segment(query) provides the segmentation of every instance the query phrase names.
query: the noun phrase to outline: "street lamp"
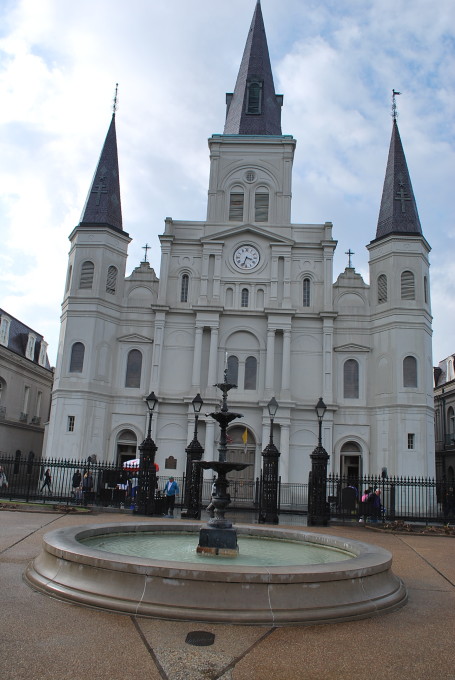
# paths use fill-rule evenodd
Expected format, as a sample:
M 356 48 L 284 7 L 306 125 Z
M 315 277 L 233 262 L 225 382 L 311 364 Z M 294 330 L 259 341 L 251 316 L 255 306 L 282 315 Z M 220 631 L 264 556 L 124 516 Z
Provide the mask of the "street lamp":
M 200 393 L 192 400 L 192 404 L 195 417 L 195 423 L 193 439 L 185 450 L 187 455 L 186 464 L 186 472 L 184 498 L 184 505 L 186 509 L 181 513 L 181 518 L 200 519 L 201 514 L 200 505 L 200 494 L 202 478 L 202 468 L 195 463 L 201 460 L 204 450 L 197 438 L 198 422 L 203 403 Z
M 139 447 L 140 455 L 139 474 L 138 478 L 139 484 L 136 510 L 137 514 L 150 515 L 154 514 L 155 506 L 156 475 L 155 456 L 157 448 L 151 436 L 152 417 L 158 400 L 153 390 L 145 399 L 149 415 L 147 436 Z
M 270 418 L 270 436 L 269 443 L 262 452 L 263 464 L 260 499 L 260 507 L 258 521 L 260 523 L 279 524 L 278 509 L 278 484 L 279 480 L 278 473 L 278 468 L 280 453 L 275 445 L 273 441 L 273 426 L 274 420 L 278 407 L 278 403 L 273 396 L 267 406 Z
M 327 467 L 329 456 L 322 445 L 322 422 L 327 408 L 321 396 L 315 408 L 319 429 L 318 434 L 318 444 L 310 456 L 312 463 L 312 467 L 309 480 L 309 493 L 308 526 L 327 526 L 329 518 L 329 507 L 326 499 L 327 477 Z

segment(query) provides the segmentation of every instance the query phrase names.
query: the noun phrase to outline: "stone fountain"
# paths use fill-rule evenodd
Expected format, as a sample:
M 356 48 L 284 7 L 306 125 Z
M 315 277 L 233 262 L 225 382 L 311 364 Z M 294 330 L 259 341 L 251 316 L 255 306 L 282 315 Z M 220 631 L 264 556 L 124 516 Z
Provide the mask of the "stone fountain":
M 214 515 L 199 532 L 199 542 L 196 552 L 211 555 L 228 555 L 234 557 L 238 554 L 237 533 L 231 522 L 225 518 L 225 511 L 230 502 L 230 496 L 228 492 L 229 482 L 227 478 L 228 473 L 234 471 L 241 471 L 250 465 L 238 462 L 227 462 L 227 427 L 234 419 L 243 417 L 242 414 L 229 411 L 227 403 L 227 393 L 238 386 L 227 381 L 227 367 L 224 372 L 224 382 L 216 385 L 222 392 L 222 400 L 220 410 L 207 414 L 219 423 L 220 431 L 220 437 L 218 450 L 219 456 L 217 461 L 201 461 L 194 463 L 205 469 L 212 469 L 217 475 L 213 485 L 211 504 L 214 509 Z

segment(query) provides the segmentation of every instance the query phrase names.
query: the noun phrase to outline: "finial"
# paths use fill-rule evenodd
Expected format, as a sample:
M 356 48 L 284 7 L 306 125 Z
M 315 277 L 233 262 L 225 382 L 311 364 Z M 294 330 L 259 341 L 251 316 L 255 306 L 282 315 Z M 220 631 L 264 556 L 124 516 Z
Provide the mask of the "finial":
M 344 251 L 346 252 L 344 253 L 348 255 L 348 268 L 352 268 L 351 256 L 355 253 L 349 249 L 348 251 Z
M 146 243 L 147 244 L 143 247 L 141 248 L 145 250 L 145 254 L 143 262 L 148 262 L 147 255 L 148 250 L 152 248 Z
M 113 100 L 113 114 L 114 116 L 118 108 L 118 83 L 116 83 L 114 99 Z
M 395 91 L 393 88 L 392 93 L 392 117 L 395 122 L 398 116 L 398 115 L 396 103 L 396 99 L 395 99 L 397 95 L 401 95 L 401 92 Z

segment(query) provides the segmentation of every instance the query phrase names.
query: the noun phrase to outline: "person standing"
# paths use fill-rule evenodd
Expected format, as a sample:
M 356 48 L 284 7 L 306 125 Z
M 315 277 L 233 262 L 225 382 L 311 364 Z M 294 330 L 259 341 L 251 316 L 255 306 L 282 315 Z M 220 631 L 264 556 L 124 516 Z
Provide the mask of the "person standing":
M 93 479 L 91 471 L 87 470 L 84 475 L 82 479 L 82 484 L 83 500 L 85 507 L 91 499 L 91 495 L 93 487 Z
M 0 490 L 6 490 L 8 487 L 8 483 L 6 475 L 4 471 L 3 467 L 0 467 Z
M 42 493 L 46 486 L 47 487 L 48 493 L 48 495 L 52 495 L 51 486 L 52 478 L 51 473 L 49 468 L 47 468 L 44 475 L 44 480 L 41 489 Z
M 72 496 L 76 497 L 77 498 L 78 493 L 77 493 L 79 488 L 81 484 L 82 476 L 79 469 L 77 469 L 72 478 Z
M 166 484 L 164 491 L 166 499 L 166 517 L 173 518 L 176 497 L 179 493 L 179 487 L 177 483 L 172 476 L 171 476 Z

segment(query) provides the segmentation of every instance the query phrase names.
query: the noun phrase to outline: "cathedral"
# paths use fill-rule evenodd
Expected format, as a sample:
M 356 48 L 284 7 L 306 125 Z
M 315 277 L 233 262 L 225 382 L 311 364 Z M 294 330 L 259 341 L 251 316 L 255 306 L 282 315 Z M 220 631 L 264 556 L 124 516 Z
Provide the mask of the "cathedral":
M 153 390 L 158 399 L 152 422 L 152 437 L 158 448 L 156 458 L 162 474 L 180 476 L 185 473 L 187 444 L 192 440 L 195 419 L 192 402 L 198 392 L 204 400 L 197 434 L 207 460 L 217 459 L 219 430 L 213 418 L 204 415 L 219 408 L 221 393 L 215 386 L 226 375 L 237 387 L 229 392 L 229 408 L 244 415 L 228 428 L 228 458 L 251 463 L 239 476 L 251 481 L 261 474 L 261 453 L 270 440 L 269 400 L 274 396 L 279 405 L 273 423 L 274 442 L 280 451 L 279 472 L 282 482 L 306 482 L 311 465 L 310 456 L 318 442 L 318 420 L 314 409 L 321 396 L 327 408 L 322 424 L 322 443 L 330 456 L 329 473 L 355 476 L 365 474 L 434 476 L 434 434 L 431 319 L 428 242 L 424 239 L 397 122 L 394 116 L 378 222 L 369 235 L 369 284 L 349 265 L 334 281 L 333 258 L 336 245 L 331 221 L 319 224 L 291 223 L 292 171 L 296 140 L 281 130 L 282 95 L 276 95 L 261 8 L 257 1 L 233 93 L 227 94 L 224 132 L 209 137 L 210 172 L 206 221 L 183 221 L 166 218 L 162 235 L 159 279 L 146 259 L 126 277 L 129 236 L 123 228 L 115 120 L 114 112 L 79 225 L 72 230 L 51 412 L 46 441 L 46 457 L 85 460 L 90 456 L 117 464 L 136 456 L 148 426 L 145 398 Z

